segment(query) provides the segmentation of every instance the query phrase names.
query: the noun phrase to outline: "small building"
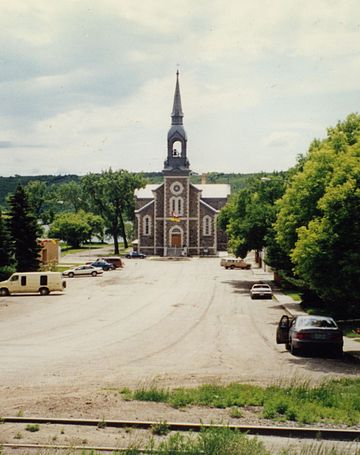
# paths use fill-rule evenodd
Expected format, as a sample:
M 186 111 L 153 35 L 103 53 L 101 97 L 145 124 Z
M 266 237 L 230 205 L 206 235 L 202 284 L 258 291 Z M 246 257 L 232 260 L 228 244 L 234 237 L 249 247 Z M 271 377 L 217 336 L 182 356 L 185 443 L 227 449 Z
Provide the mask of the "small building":
M 217 227 L 217 218 L 220 210 L 226 203 L 230 194 L 230 184 L 207 184 L 203 181 L 199 184 L 193 184 L 190 180 L 191 171 L 187 151 L 187 137 L 183 124 L 183 116 L 179 83 L 179 72 L 177 72 L 171 124 L 167 137 L 167 155 L 162 173 L 164 177 L 162 184 L 149 184 L 135 192 L 136 204 L 135 214 L 136 218 L 137 248 L 139 252 L 150 255 L 169 256 L 192 255 L 216 255 L 217 251 L 227 250 L 227 235 Z
M 41 247 L 40 256 L 40 260 L 43 265 L 52 264 L 58 264 L 60 257 L 60 251 L 61 251 L 58 239 L 39 239 L 39 243 Z

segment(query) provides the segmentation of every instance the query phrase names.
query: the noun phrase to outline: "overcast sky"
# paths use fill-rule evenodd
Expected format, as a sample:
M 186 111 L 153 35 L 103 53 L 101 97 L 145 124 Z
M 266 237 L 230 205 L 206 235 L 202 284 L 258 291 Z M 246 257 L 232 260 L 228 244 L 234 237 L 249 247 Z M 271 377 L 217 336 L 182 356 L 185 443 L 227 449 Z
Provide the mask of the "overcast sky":
M 161 171 L 167 151 L 166 144 L 178 64 L 185 128 L 188 135 L 188 156 L 192 171 L 242 172 L 284 170 L 295 164 L 297 154 L 306 152 L 311 139 L 325 137 L 326 129 L 351 113 L 360 111 L 360 0 L 101 0 L 87 1 L 45 0 L 0 0 L 0 176 L 97 172 L 109 168 L 136 171 Z

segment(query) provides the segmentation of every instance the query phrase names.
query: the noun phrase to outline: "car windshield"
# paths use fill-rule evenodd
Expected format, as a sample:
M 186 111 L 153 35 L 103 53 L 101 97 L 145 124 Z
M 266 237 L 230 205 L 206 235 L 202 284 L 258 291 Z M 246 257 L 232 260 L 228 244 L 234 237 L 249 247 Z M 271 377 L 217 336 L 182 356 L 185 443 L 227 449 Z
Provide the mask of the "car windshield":
M 301 327 L 316 328 L 336 328 L 337 326 L 335 322 L 332 318 L 316 317 L 299 317 L 297 321 L 297 326 Z

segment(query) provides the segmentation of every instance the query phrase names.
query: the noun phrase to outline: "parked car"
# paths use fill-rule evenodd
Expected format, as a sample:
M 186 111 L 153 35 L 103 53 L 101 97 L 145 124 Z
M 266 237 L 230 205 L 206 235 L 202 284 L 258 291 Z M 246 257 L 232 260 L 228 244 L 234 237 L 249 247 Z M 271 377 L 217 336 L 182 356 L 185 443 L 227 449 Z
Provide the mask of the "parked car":
M 121 268 L 123 267 L 123 263 L 120 257 L 115 256 L 112 256 L 108 257 L 102 257 L 97 259 L 97 261 L 100 260 L 102 260 L 114 265 L 116 269 L 117 268 Z
M 261 298 L 268 299 L 272 299 L 273 293 L 271 288 L 270 285 L 263 283 L 256 283 L 258 284 L 254 284 L 250 290 L 250 293 L 251 299 Z
M 236 269 L 234 268 L 243 269 L 250 269 L 252 264 L 246 263 L 243 259 L 239 258 L 222 258 L 220 262 L 221 267 L 222 266 L 226 268 L 224 269 Z
M 303 315 L 292 318 L 284 314 L 278 324 L 276 335 L 276 340 L 278 344 L 285 344 L 287 349 L 289 349 L 291 353 L 295 355 L 304 350 L 326 349 L 336 355 L 340 356 L 343 352 L 343 335 L 341 330 L 336 323 L 333 318 L 326 316 Z
M 104 271 L 100 268 L 95 267 L 91 265 L 83 265 L 64 271 L 62 275 L 67 276 L 70 278 L 77 276 L 91 276 L 95 277 L 102 274 L 103 272 Z
M 100 268 L 105 271 L 114 270 L 115 268 L 116 267 L 112 264 L 104 260 L 98 260 L 96 261 L 91 263 L 92 266 L 98 268 Z
M 146 255 L 137 251 L 131 251 L 125 255 L 126 258 L 131 259 L 136 258 L 145 259 L 146 257 Z

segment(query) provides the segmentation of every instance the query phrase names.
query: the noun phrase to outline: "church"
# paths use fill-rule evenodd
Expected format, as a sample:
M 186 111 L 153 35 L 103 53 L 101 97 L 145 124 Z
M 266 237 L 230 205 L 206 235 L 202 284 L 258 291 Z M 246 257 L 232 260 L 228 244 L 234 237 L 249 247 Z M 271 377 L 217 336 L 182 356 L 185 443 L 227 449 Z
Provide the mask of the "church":
M 163 182 L 159 184 L 149 184 L 135 192 L 135 227 L 137 235 L 137 250 L 143 254 L 170 257 L 177 256 L 216 255 L 218 251 L 227 250 L 227 241 L 226 234 L 217 227 L 217 217 L 220 210 L 226 203 L 230 194 L 230 184 L 206 184 L 203 179 L 201 184 L 193 184 L 190 180 L 191 172 L 187 149 L 187 136 L 183 124 L 183 116 L 179 80 L 179 74 L 177 70 L 175 91 L 171 119 L 171 125 L 167 137 L 167 154 L 163 170 Z

